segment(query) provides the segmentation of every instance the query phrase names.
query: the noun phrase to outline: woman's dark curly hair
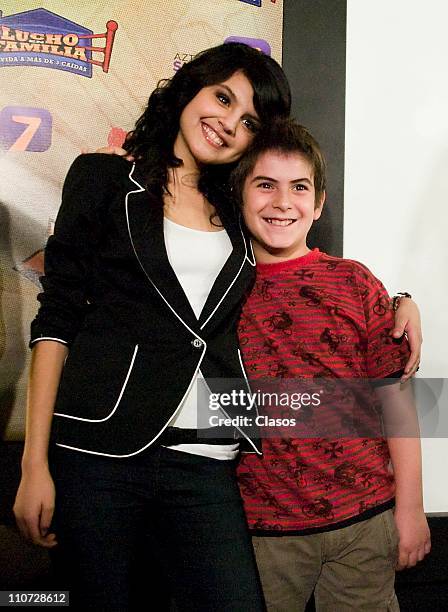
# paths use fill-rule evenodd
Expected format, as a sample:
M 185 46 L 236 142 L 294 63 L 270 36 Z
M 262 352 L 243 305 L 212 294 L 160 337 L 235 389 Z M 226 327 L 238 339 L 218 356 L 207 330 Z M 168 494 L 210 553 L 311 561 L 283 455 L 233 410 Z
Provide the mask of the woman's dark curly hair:
M 260 119 L 261 127 L 277 116 L 284 117 L 289 115 L 291 102 L 290 88 L 283 70 L 273 59 L 246 45 L 239 43 L 227 43 L 208 49 L 195 56 L 193 60 L 183 65 L 172 78 L 160 81 L 156 89 L 150 95 L 146 109 L 136 123 L 135 129 L 129 133 L 123 146 L 139 163 L 144 174 L 148 190 L 161 199 L 168 184 L 168 168 L 181 166 L 182 161 L 174 155 L 174 143 L 179 131 L 180 116 L 184 108 L 202 88 L 220 83 L 231 77 L 235 72 L 240 71 L 249 79 L 254 91 L 254 107 Z M 235 164 L 211 165 L 202 167 L 198 185 L 199 189 L 215 207 L 219 217 L 225 216 L 225 209 L 228 205 L 227 196 L 227 185 L 229 173 Z

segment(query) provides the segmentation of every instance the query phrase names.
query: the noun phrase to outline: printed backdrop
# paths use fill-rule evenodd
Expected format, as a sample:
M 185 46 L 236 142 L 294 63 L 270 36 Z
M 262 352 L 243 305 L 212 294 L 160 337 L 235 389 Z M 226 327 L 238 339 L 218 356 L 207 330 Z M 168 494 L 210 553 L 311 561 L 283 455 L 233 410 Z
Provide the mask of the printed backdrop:
M 91 151 L 106 144 L 119 144 L 142 111 L 149 94 L 159 79 L 169 77 L 197 52 L 230 39 L 249 43 L 281 61 L 283 8 L 282 0 L 111 0 L 99 2 L 76 1 L 4 2 L 0 1 L 0 430 L 2 438 L 13 440 L 23 438 L 27 366 L 30 352 L 27 348 L 30 322 L 36 311 L 39 280 L 43 267 L 43 248 L 50 233 L 59 207 L 62 182 L 73 159 L 82 152 Z

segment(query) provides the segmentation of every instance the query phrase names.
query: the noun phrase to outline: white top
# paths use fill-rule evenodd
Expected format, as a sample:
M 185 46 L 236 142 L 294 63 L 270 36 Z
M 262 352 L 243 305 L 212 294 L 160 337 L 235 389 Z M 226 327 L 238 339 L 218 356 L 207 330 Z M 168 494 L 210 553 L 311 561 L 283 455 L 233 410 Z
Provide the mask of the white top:
M 166 248 L 169 261 L 198 319 L 209 294 L 218 275 L 232 251 L 232 244 L 225 230 L 213 232 L 198 230 L 186 227 L 164 218 L 164 235 Z M 199 369 L 189 393 L 184 400 L 180 409 L 170 422 L 169 426 L 191 429 L 197 429 L 197 379 L 202 376 Z M 238 452 L 238 443 L 231 445 L 198 444 L 182 444 L 168 447 L 173 449 L 218 459 L 234 459 Z

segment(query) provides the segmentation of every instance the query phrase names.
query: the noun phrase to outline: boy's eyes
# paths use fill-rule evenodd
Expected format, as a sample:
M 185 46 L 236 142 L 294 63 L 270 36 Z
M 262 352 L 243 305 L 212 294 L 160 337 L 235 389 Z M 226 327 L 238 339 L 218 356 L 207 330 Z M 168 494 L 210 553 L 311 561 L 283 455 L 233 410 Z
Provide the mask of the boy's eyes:
M 298 184 L 293 185 L 292 188 L 295 191 L 305 191 L 309 190 L 307 185 L 298 183 Z M 267 182 L 261 182 L 256 186 L 263 189 L 273 189 L 274 187 L 275 186 L 271 183 Z

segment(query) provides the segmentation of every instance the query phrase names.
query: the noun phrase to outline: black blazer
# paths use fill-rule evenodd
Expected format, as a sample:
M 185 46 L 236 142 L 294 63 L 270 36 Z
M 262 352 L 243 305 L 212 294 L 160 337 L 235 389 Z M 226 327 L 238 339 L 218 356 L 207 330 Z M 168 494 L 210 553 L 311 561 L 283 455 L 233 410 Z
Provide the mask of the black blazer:
M 199 319 L 196 318 L 168 259 L 163 236 L 163 206 L 145 189 L 137 166 L 118 156 L 90 154 L 78 157 L 71 167 L 64 184 L 62 202 L 56 221 L 54 235 L 49 238 L 45 253 L 45 275 L 42 280 L 44 291 L 37 296 L 42 304 L 32 325 L 31 344 L 43 339 L 53 339 L 68 345 L 69 351 L 62 375 L 55 407 L 52 436 L 58 445 L 100 455 L 123 457 L 139 453 L 156 441 L 182 402 L 199 367 L 206 378 L 246 379 L 238 346 L 236 329 L 243 297 L 253 282 L 255 262 L 249 239 L 245 236 L 239 221 L 225 225 L 234 248 L 213 286 Z M 253 431 L 240 426 L 238 435 L 247 440 L 251 451 L 260 452 L 261 446 Z M 230 417 L 244 413 L 244 408 L 225 408 Z

